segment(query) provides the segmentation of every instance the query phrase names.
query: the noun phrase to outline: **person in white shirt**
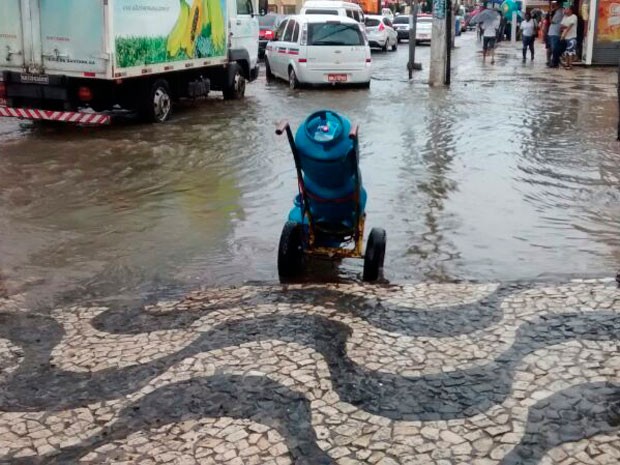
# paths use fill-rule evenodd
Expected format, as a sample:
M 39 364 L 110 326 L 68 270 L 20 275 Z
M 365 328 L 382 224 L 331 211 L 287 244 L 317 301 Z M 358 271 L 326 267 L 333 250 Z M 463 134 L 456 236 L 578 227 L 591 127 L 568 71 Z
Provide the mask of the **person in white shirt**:
M 494 64 L 495 45 L 497 33 L 497 29 L 499 28 L 500 24 L 500 17 L 499 13 L 494 13 L 496 14 L 489 15 L 487 19 L 482 23 L 483 35 L 483 63 L 485 60 L 489 50 L 491 54 L 491 64 Z
M 577 40 L 577 32 L 578 22 L 577 15 L 574 14 L 572 7 L 567 7 L 561 23 L 561 39 L 565 45 L 564 49 L 565 67 L 567 69 L 572 69 L 572 62 L 576 56 Z
M 536 35 L 537 26 L 536 21 L 532 18 L 530 13 L 527 12 L 523 21 L 521 22 L 520 27 L 522 33 L 523 51 L 522 49 L 523 57 L 523 62 L 527 61 L 526 60 L 527 50 L 529 48 L 531 55 L 531 60 L 534 61 L 534 43 Z

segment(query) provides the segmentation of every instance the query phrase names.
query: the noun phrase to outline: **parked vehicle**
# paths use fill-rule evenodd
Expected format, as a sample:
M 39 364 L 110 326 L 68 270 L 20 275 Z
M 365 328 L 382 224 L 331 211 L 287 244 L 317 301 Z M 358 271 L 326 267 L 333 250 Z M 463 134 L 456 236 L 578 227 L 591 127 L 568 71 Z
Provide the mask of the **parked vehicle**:
M 431 15 L 421 15 L 417 17 L 416 32 L 416 43 L 424 43 L 426 42 L 430 44 L 431 40 L 432 32 L 432 24 L 433 20 Z
M 286 17 L 287 16 L 270 13 L 259 17 L 259 58 L 264 58 L 266 46 L 268 42 L 274 39 L 277 30 L 279 26 Z
M 342 16 L 326 15 L 296 15 L 288 18 L 280 26 L 276 34 L 276 38 L 267 45 L 265 63 L 267 78 L 277 77 L 288 81 L 291 88 L 297 88 L 305 84 L 357 84 L 369 87 L 371 76 L 371 59 L 370 50 L 361 26 L 353 19 Z
M 302 15 L 333 15 L 351 18 L 363 25 L 365 16 L 361 7 L 357 4 L 348 2 L 331 0 L 309 0 L 303 3 L 300 13 Z
M 395 18 L 393 22 L 393 26 L 396 32 L 397 32 L 397 36 L 398 42 L 409 39 L 409 33 L 410 27 L 409 23 L 410 19 L 410 15 L 400 15 Z
M 386 17 L 378 15 L 367 15 L 365 20 L 366 30 L 370 47 L 380 48 L 384 51 L 391 50 L 396 52 L 398 41 L 398 37 L 396 32 L 393 27 L 392 22 Z
M 247 81 L 253 81 L 258 75 L 258 42 L 259 30 L 254 0 L 226 0 L 225 5 L 219 0 L 160 0 L 158 8 L 144 7 L 133 0 L 83 0 L 70 2 L 23 0 L 2 0 L 0 20 L 0 116 L 89 124 L 107 124 L 120 109 L 136 112 L 149 121 L 162 122 L 169 118 L 174 100 L 185 97 L 194 98 L 208 95 L 211 90 L 221 90 L 226 99 L 243 98 Z

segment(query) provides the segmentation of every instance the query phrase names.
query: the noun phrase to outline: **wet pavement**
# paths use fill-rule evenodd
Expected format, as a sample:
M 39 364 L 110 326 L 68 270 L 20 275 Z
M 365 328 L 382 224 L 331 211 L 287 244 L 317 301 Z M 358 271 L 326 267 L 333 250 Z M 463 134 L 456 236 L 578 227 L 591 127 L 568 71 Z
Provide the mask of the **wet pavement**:
M 432 465 L 617 464 L 620 459 L 620 295 L 613 279 L 568 279 L 612 275 L 618 264 L 618 156 L 614 70 L 586 69 L 547 71 L 540 61 L 521 63 L 518 49 L 502 43 L 496 65 L 481 65 L 472 34 L 459 38 L 451 90 L 427 88 L 428 48 L 417 49 L 424 69 L 411 84 L 405 80 L 406 45 L 393 54 L 374 54 L 375 72 L 371 90 L 289 90 L 285 84 L 255 83 L 245 103 L 212 101 L 182 108 L 171 123 L 161 126 L 131 125 L 100 130 L 39 127 L 0 120 L 0 463 L 307 465 L 328 464 Z M 294 171 L 286 143 L 274 137 L 272 123 L 284 115 L 297 125 L 308 112 L 325 105 L 346 113 L 362 127 L 362 169 L 369 194 L 368 225 L 383 225 L 389 233 L 384 283 L 373 286 L 359 284 L 360 262 L 313 269 L 308 280 L 334 282 L 276 285 L 275 256 L 278 236 L 295 191 Z
M 458 279 L 511 280 L 609 275 L 617 267 L 620 251 L 620 200 L 617 169 L 615 74 L 613 69 L 547 70 L 540 59 L 522 64 L 517 49 L 503 43 L 496 65 L 482 65 L 473 33 L 457 39 L 451 90 L 427 88 L 429 46 L 418 46 L 417 59 L 425 67 L 410 84 L 406 78 L 407 45 L 402 43 L 397 53 L 374 53 L 374 76 L 370 90 L 289 90 L 284 83 L 267 84 L 263 78 L 248 87 L 248 98 L 241 102 L 224 102 L 217 98 L 180 109 L 169 125 L 126 125 L 103 129 L 40 127 L 0 119 L 0 274 L 11 293 L 27 290 L 33 305 L 119 298 L 179 295 L 200 285 L 217 286 L 253 281 L 274 283 L 277 279 L 275 261 L 277 242 L 296 189 L 293 160 L 285 140 L 274 136 L 274 122 L 287 117 L 295 127 L 312 111 L 326 106 L 342 112 L 361 125 L 361 167 L 369 194 L 367 226 L 384 225 L 388 234 L 385 276 L 391 283 L 418 280 L 452 281 Z M 309 278 L 313 280 L 357 280 L 361 272 L 361 262 L 351 260 L 335 271 L 322 267 Z

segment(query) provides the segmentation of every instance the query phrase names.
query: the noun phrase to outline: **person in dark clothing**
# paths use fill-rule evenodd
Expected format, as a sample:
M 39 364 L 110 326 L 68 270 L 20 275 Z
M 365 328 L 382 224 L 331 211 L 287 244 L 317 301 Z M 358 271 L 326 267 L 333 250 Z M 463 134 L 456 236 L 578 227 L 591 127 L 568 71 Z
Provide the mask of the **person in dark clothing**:
M 550 65 L 549 66 L 553 68 L 558 68 L 562 51 L 561 46 L 561 23 L 564 15 L 562 9 L 557 1 L 553 1 L 551 5 L 550 22 L 548 34 L 552 56 Z

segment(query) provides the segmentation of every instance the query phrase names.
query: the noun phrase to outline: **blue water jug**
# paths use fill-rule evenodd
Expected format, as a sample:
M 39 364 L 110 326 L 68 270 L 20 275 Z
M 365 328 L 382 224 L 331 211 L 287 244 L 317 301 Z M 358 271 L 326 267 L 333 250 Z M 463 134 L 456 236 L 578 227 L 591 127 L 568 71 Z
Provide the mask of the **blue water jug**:
M 361 176 L 353 142 L 350 138 L 351 121 L 330 110 L 321 110 L 310 115 L 299 128 L 295 137 L 295 143 L 299 156 L 305 191 L 309 200 L 311 213 L 315 221 L 353 227 L 357 220 L 355 216 L 356 205 L 354 200 L 356 176 L 359 176 L 360 188 L 360 213 L 364 212 L 367 195 L 361 184 Z M 299 197 L 295 202 L 296 206 L 288 217 L 294 221 L 301 220 L 300 201 Z

